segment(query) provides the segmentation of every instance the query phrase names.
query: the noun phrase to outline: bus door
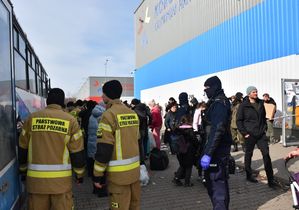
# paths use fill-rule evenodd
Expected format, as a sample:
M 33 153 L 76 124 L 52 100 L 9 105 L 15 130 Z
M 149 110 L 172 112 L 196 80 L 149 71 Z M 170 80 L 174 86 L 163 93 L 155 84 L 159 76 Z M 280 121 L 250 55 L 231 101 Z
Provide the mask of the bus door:
M 0 209 L 17 209 L 17 203 L 20 192 L 19 187 L 19 183 L 18 168 L 16 158 L 16 141 L 14 105 L 14 93 L 12 67 L 12 7 L 8 0 L 0 0 L 0 76 L 0 141 Z

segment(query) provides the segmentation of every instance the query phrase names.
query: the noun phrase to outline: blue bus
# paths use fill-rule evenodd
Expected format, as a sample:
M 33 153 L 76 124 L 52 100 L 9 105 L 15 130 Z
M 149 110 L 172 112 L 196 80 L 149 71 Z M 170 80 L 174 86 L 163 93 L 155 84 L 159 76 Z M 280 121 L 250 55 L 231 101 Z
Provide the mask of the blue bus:
M 15 209 L 20 209 L 24 202 L 24 187 L 20 180 L 18 173 L 17 148 L 18 142 L 18 129 L 22 123 L 30 113 L 45 107 L 45 100 L 47 93 L 50 88 L 50 80 L 39 59 L 35 53 L 25 34 L 19 24 L 13 12 L 13 6 L 9 0 L 0 0 L 0 210 Z

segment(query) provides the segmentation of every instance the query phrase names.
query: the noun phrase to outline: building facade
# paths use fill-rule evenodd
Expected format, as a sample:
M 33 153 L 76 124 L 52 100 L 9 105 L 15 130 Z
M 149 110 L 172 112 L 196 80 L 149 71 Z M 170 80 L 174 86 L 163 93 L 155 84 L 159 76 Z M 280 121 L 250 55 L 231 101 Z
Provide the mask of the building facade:
M 93 76 L 95 77 L 88 77 L 79 90 L 75 97 L 76 97 L 77 101 L 78 99 L 85 100 L 93 100 L 98 102 L 102 100 L 101 95 L 102 97 L 102 87 L 106 81 L 117 79 L 115 80 L 119 80 L 122 85 L 123 89 L 121 100 L 125 101 L 126 99 L 129 103 L 133 98 L 134 96 L 134 84 L 133 77 L 99 77 Z
M 225 92 L 229 97 L 239 91 L 245 94 L 247 87 L 252 85 L 257 87 L 261 99 L 264 92 L 268 93 L 277 103 L 277 108 L 282 111 L 282 97 L 283 79 L 299 79 L 299 0 L 179 0 L 144 0 L 135 11 L 135 41 L 136 57 L 135 84 L 135 96 L 143 101 L 154 99 L 161 104 L 166 103 L 171 96 L 177 99 L 179 93 L 183 91 L 200 99 L 207 100 L 203 94 L 203 83 L 208 77 L 216 75 L 221 79 Z

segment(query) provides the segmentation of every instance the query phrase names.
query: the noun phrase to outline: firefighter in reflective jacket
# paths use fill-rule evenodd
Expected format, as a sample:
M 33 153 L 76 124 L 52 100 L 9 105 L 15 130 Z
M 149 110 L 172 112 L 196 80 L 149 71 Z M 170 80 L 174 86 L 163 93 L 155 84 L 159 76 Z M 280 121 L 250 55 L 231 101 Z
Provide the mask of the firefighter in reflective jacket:
M 76 119 L 61 109 L 65 98 L 63 90 L 56 88 L 50 90 L 47 100 L 47 107 L 40 111 L 31 114 L 24 124 L 19 141 L 19 161 L 22 178 L 26 177 L 26 188 L 28 192 L 28 210 L 35 209 L 41 210 L 46 209 L 58 209 L 64 210 L 73 208 L 72 191 L 72 168 L 75 173 L 77 182 L 82 184 L 85 167 L 84 150 L 82 133 Z
M 139 150 L 138 144 L 139 128 L 139 121 L 136 113 L 121 103 L 120 98 L 122 91 L 122 87 L 119 81 L 115 80 L 112 80 L 105 83 L 102 89 L 103 93 L 102 99 L 106 104 L 107 110 L 103 113 L 102 118 L 99 124 L 99 132 L 102 136 L 98 139 L 97 150 L 95 157 L 94 172 L 94 183 L 96 187 L 101 188 L 103 187 L 104 171 L 107 175 L 108 187 L 110 198 L 110 209 L 133 210 L 140 209 L 140 183 L 139 179 L 140 175 Z

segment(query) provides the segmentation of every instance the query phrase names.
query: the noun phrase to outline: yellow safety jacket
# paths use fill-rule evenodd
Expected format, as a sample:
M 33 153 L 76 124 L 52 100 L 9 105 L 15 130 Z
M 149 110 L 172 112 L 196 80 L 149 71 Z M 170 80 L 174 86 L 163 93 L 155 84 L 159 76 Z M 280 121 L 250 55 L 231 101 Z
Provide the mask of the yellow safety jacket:
M 127 185 L 136 182 L 139 178 L 140 174 L 139 151 L 138 143 L 139 131 L 139 120 L 137 115 L 134 111 L 123 105 L 119 99 L 114 99 L 107 106 L 107 110 L 103 114 L 99 124 L 98 135 L 99 137 L 99 132 L 101 137 L 97 141 L 97 152 L 95 156 L 94 173 L 95 177 L 101 177 L 106 170 L 108 181 L 120 185 Z M 113 145 L 113 149 L 110 154 L 100 149 L 106 145 Z M 102 151 L 107 154 L 98 154 Z M 108 157 L 108 161 L 105 161 L 106 157 Z
M 24 124 L 19 140 L 19 153 L 20 171 L 27 174 L 26 182 L 27 184 L 27 191 L 31 193 L 48 194 L 58 194 L 70 191 L 72 187 L 72 168 L 78 177 L 78 178 L 83 177 L 85 168 L 84 147 L 82 133 L 76 119 L 69 114 L 63 111 L 59 105 L 51 104 L 42 110 L 31 114 Z

